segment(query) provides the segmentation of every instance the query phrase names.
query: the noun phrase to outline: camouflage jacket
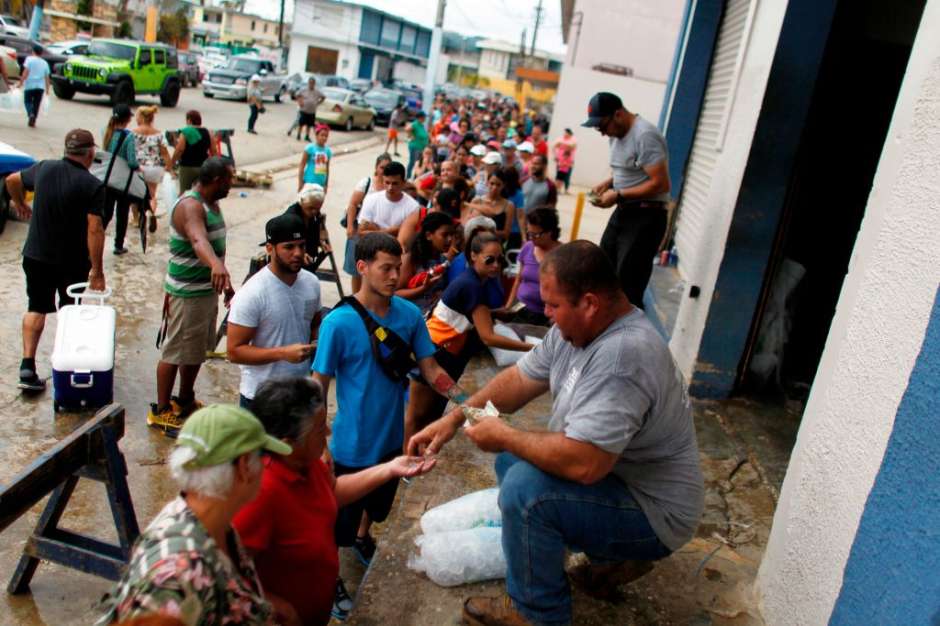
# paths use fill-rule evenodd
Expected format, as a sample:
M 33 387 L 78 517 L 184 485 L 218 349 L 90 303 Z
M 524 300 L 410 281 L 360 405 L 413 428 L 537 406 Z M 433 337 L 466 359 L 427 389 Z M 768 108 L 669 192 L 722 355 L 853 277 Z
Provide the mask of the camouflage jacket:
M 273 609 L 265 599 L 253 564 L 233 528 L 228 532 L 229 552 L 234 560 L 220 550 L 181 495 L 166 505 L 136 542 L 125 574 L 115 587 L 103 600 L 102 608 L 107 611 L 96 624 L 101 626 L 144 615 L 161 614 L 176 617 L 189 626 L 217 626 L 233 624 L 274 624 Z

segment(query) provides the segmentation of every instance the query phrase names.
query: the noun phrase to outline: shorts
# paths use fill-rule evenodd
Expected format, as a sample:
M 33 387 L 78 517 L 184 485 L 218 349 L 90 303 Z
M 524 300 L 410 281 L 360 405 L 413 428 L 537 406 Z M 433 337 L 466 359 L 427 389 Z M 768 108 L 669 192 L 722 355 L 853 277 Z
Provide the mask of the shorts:
M 141 166 L 140 170 L 143 178 L 148 183 L 153 184 L 157 184 L 161 182 L 165 171 L 164 167 L 160 166 Z
M 570 184 L 571 169 L 564 171 L 560 170 L 556 170 L 556 180 L 564 183 L 566 189 Z
M 397 139 L 398 135 L 398 133 L 397 129 L 393 128 L 389 128 L 388 131 L 388 139 Z
M 218 296 L 214 293 L 209 295 L 184 298 L 168 295 L 166 311 L 166 334 L 162 347 L 161 360 L 166 363 L 177 365 L 201 365 L 206 359 L 206 352 L 215 348 L 216 338 L 216 320 L 218 308 Z
M 349 275 L 353 277 L 360 276 L 356 268 L 356 261 L 355 250 L 359 237 L 357 235 L 347 239 L 345 250 L 345 256 L 343 266 L 344 271 Z
M 335 538 L 338 547 L 348 547 L 353 545 L 357 535 L 363 512 L 367 513 L 372 522 L 384 522 L 390 512 L 396 496 L 399 479 L 393 478 L 375 489 L 360 499 L 340 508 L 338 512 L 335 528 Z M 334 472 L 336 477 L 358 472 L 373 466 L 363 467 L 349 467 L 334 461 Z M 401 450 L 395 450 L 382 457 L 376 465 L 390 461 L 401 454 Z
M 197 179 L 201 168 L 192 166 L 180 166 L 178 175 L 179 189 L 179 195 L 183 194 L 191 188 L 193 184 Z
M 299 120 L 298 122 L 299 126 L 305 126 L 312 127 L 316 125 L 316 113 L 308 113 L 301 111 L 299 114 Z
M 74 299 L 66 295 L 66 288 L 72 284 L 87 282 L 90 266 L 89 262 L 64 265 L 50 264 L 24 256 L 22 264 L 26 278 L 26 287 L 28 303 L 27 308 L 28 312 L 44 314 L 53 313 L 57 310 L 55 297 L 58 292 L 58 307 L 73 304 Z

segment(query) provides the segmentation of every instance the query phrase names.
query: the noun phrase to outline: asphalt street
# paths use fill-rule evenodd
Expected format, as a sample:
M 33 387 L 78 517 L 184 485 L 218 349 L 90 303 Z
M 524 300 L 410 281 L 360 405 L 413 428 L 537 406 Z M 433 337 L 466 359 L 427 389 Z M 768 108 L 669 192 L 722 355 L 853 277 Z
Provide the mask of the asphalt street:
M 191 87 L 182 90 L 179 102 L 175 108 L 160 107 L 154 124 L 160 129 L 176 129 L 185 125 L 185 112 L 193 108 L 201 113 L 204 125 L 211 129 L 234 129 L 233 150 L 237 165 L 241 167 L 269 161 L 298 153 L 305 144 L 285 134 L 296 115 L 297 108 L 294 102 L 266 103 L 266 113 L 260 116 L 256 126 L 258 136 L 245 133 L 249 111 L 247 103 L 205 97 L 200 87 Z M 48 112 L 40 115 L 36 128 L 28 128 L 25 114 L 0 113 L 0 140 L 39 159 L 61 156 L 65 133 L 72 128 L 81 127 L 91 131 L 100 139 L 111 112 L 111 106 L 106 96 L 78 94 L 70 101 L 62 100 L 50 94 Z M 330 144 L 337 145 L 371 136 L 371 131 L 346 132 L 335 130 L 331 133 Z M 136 105 L 159 105 L 159 98 L 155 96 L 139 96 Z

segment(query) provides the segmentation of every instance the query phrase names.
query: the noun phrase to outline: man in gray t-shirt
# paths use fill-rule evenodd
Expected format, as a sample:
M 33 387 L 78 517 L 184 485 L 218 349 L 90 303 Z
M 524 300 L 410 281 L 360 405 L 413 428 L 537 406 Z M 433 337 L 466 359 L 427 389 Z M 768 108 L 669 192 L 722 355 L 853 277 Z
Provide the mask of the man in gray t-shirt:
M 599 595 L 650 570 L 654 561 L 668 556 L 692 538 L 703 509 L 704 490 L 695 431 L 686 387 L 666 345 L 644 315 L 625 298 L 609 260 L 597 246 L 584 240 L 561 245 L 546 256 L 540 267 L 540 288 L 546 314 L 555 323 L 542 343 L 465 402 L 472 407 L 491 401 L 499 410 L 511 413 L 548 390 L 554 401 L 546 432 L 524 432 L 497 418 L 485 418 L 465 428 L 466 435 L 484 451 L 497 452 L 496 471 L 500 484 L 499 503 L 503 520 L 502 544 L 507 561 L 507 590 L 512 603 L 490 598 L 472 598 L 464 604 L 465 616 L 479 623 L 571 623 L 571 601 L 563 566 L 565 549 L 585 552 L 593 563 L 572 572 L 572 580 Z M 437 452 L 465 421 L 459 408 L 411 437 L 408 453 Z
M 631 303 L 642 308 L 644 293 L 652 271 L 652 262 L 665 234 L 670 187 L 666 142 L 658 128 L 638 115 L 625 109 L 619 97 L 606 91 L 594 95 L 589 104 L 589 119 L 581 125 L 595 128 L 603 135 L 609 137 L 611 176 L 594 187 L 592 191 L 591 201 L 594 206 L 605 208 L 616 206 L 601 239 L 601 247 L 613 262 L 622 287 Z
M 517 211 L 521 233 L 525 234 L 527 221 L 526 217 L 534 210 L 540 208 L 556 208 L 557 200 L 557 190 L 553 181 L 546 176 L 547 159 L 542 154 L 535 154 L 529 162 L 529 171 L 530 175 L 522 185 L 522 191 L 525 201 L 523 211 Z
M 247 408 L 261 382 L 272 377 L 308 375 L 311 356 L 314 350 L 313 337 L 320 318 L 320 283 L 315 275 L 303 269 L 305 250 L 305 228 L 301 217 L 286 213 L 270 219 L 266 225 L 266 245 L 270 261 L 266 266 L 252 276 L 236 293 L 233 299 L 228 320 L 227 355 L 230 362 L 238 364 L 241 368 L 240 405 Z

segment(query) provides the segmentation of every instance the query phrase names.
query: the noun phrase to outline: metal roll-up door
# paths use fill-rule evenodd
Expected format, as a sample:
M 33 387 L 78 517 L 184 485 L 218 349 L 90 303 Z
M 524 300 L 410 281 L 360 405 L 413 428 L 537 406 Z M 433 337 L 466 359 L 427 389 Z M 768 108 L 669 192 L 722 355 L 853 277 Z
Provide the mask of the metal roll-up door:
M 728 0 L 724 10 L 699 119 L 692 147 L 679 203 L 675 239 L 681 272 L 688 277 L 690 268 L 698 267 L 710 243 L 708 228 L 710 220 L 708 198 L 724 138 L 757 0 Z

